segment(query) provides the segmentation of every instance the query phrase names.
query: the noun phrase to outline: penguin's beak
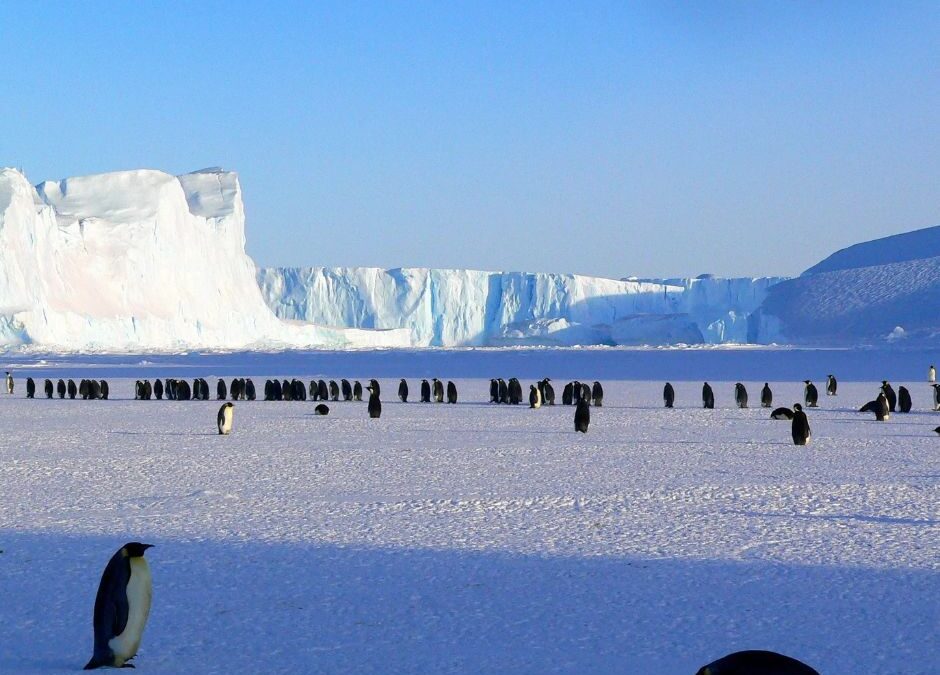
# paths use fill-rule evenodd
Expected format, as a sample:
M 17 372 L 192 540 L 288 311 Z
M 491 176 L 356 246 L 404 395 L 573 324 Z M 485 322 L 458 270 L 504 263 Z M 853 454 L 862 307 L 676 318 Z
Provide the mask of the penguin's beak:
M 142 544 L 142 549 L 146 550 L 147 549 L 154 547 L 154 545 L 148 544 Z

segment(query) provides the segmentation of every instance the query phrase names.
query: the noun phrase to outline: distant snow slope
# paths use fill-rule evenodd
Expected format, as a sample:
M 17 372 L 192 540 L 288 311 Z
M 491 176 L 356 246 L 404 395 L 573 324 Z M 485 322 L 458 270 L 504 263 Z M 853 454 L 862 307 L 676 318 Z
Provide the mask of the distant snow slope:
M 786 281 L 772 288 L 754 320 L 766 330 L 771 326 L 787 342 L 832 345 L 908 341 L 932 341 L 940 334 L 940 226 L 862 243 L 832 255 L 797 278 Z
M 23 174 L 10 168 L 0 170 L 0 345 L 27 344 L 62 350 L 94 349 L 121 350 L 197 348 L 293 347 L 409 344 L 407 332 L 348 331 L 280 322 L 265 305 L 255 280 L 255 266 L 245 252 L 243 202 L 236 174 L 213 168 L 178 177 L 151 170 L 126 171 L 45 182 L 33 189 Z
M 803 273 L 807 275 L 840 270 L 874 266 L 940 256 L 940 226 L 937 226 L 859 243 L 836 252 Z
M 767 291 L 780 278 L 720 279 L 705 276 L 693 279 L 651 280 L 627 279 L 619 280 L 564 274 L 409 268 L 388 269 L 307 267 L 259 269 L 258 278 L 266 301 L 279 317 L 330 325 L 363 328 L 410 328 L 417 346 L 498 345 L 651 344 L 753 342 L 759 337 L 749 329 L 748 316 L 762 303 Z

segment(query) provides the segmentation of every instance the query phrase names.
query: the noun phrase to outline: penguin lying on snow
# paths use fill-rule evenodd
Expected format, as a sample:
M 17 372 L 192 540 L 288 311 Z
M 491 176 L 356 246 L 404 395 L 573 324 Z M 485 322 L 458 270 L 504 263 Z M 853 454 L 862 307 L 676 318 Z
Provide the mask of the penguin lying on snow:
M 792 420 L 794 415 L 792 410 L 783 406 L 772 411 L 770 418 L 774 420 Z
M 820 675 L 815 669 L 791 657 L 773 652 L 760 650 L 749 650 L 730 654 L 703 667 L 697 671 L 697 675 Z
M 94 645 L 93 656 L 83 669 L 88 670 L 104 666 L 115 667 L 134 667 L 126 663 L 136 655 L 148 617 L 152 598 L 152 586 L 151 575 L 143 553 L 153 545 L 132 542 L 125 545 L 112 556 L 105 569 L 99 585 L 94 608 Z
M 315 414 L 324 416 L 329 414 L 330 409 L 327 405 L 323 404 L 318 404 L 315 408 Z

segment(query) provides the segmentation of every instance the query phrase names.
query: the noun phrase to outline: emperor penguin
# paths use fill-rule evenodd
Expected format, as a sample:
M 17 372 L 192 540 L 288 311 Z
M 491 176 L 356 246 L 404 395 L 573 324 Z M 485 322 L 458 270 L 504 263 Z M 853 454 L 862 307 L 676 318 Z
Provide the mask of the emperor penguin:
M 583 398 L 577 402 L 577 405 L 574 420 L 575 432 L 587 433 L 590 422 L 590 408 L 588 402 Z
M 521 403 L 523 398 L 521 383 L 517 378 L 513 377 L 509 381 L 508 385 L 510 401 L 510 404 L 517 405 Z
M 75 399 L 77 392 L 77 387 L 74 380 L 70 379 L 68 381 L 67 389 L 68 395 L 70 399 Z
M 14 383 L 13 378 L 10 372 L 6 370 L 6 388 L 8 394 L 12 395 L 14 390 Z
M 940 384 L 933 384 L 933 391 L 934 411 L 940 411 Z
M 449 380 L 446 387 L 447 395 L 447 404 L 456 404 L 458 399 L 457 389 L 454 383 Z
M 218 431 L 220 435 L 228 435 L 231 433 L 233 424 L 233 414 L 234 404 L 231 402 L 226 402 L 219 409 L 217 417 L 217 421 Z
M 573 401 L 573 390 L 574 386 L 571 381 L 564 386 L 562 396 L 563 405 L 572 405 Z
M 859 409 L 859 412 L 870 412 L 874 413 L 877 421 L 884 421 L 888 419 L 890 415 L 887 400 L 883 393 L 879 393 L 878 398 L 867 403 Z
M 928 372 L 928 383 L 936 383 L 936 370 L 934 365 L 930 365 Z
M 706 409 L 713 409 L 715 405 L 714 395 L 711 387 L 706 381 L 703 385 L 702 393 L 703 407 Z
M 895 412 L 897 403 L 897 397 L 895 391 L 888 381 L 882 381 L 882 390 L 886 397 L 888 402 L 890 412 Z
M 549 378 L 545 378 L 543 381 L 543 387 L 541 392 L 544 405 L 553 406 L 555 405 L 555 392 Z
M 325 401 L 329 400 L 329 392 L 328 387 L 325 380 L 320 379 L 318 382 L 318 394 L 319 400 Z
M 319 401 L 318 388 L 316 380 L 311 380 L 309 386 L 308 390 L 309 394 L 309 398 L 313 401 Z M 266 393 L 265 396 L 266 396 L 265 400 L 271 400 L 267 398 L 268 386 L 266 382 L 265 389 Z
M 245 391 L 247 400 L 252 401 L 256 400 L 256 389 L 253 382 L 250 378 L 245 381 Z M 301 383 L 301 387 L 303 386 Z
M 315 414 L 322 416 L 328 415 L 330 410 L 328 406 L 322 403 L 315 406 Z
M 773 410 L 770 416 L 771 419 L 776 420 L 792 420 L 794 416 L 793 411 L 788 408 L 784 407 L 780 407 Z
M 791 426 L 791 432 L 794 444 L 800 446 L 806 445 L 809 443 L 811 436 L 810 428 L 806 414 L 803 412 L 801 404 L 796 403 L 793 407 L 793 416 Z
M 748 407 L 748 395 L 745 386 L 741 382 L 735 383 L 735 401 L 738 407 L 743 409 Z
M 358 380 L 354 382 L 353 389 L 353 397 L 354 401 L 362 401 L 363 393 L 363 388 L 360 382 Z
M 898 410 L 902 413 L 909 413 L 912 407 L 912 399 L 909 390 L 903 386 L 899 386 L 898 393 Z
M 106 380 L 100 380 L 100 398 L 106 401 L 109 397 L 109 386 Z
M 53 399 L 54 389 L 52 381 L 50 379 L 46 379 L 44 385 L 44 390 L 45 394 L 48 399 Z
M 153 392 L 158 400 L 162 400 L 164 393 L 164 385 L 160 379 L 155 379 L 153 387 Z
M 592 387 L 591 394 L 593 402 L 593 406 L 598 407 L 602 407 L 604 395 L 603 387 L 599 381 L 594 381 Z
M 152 597 L 152 578 L 143 553 L 153 545 L 131 542 L 120 548 L 109 561 L 103 573 L 96 596 L 93 619 L 94 633 L 93 656 L 83 669 L 88 670 L 100 667 L 134 667 L 127 662 L 136 656 L 149 614 Z
M 370 379 L 370 383 L 369 385 L 371 392 L 375 394 L 376 396 L 380 396 L 380 386 L 379 382 L 375 379 Z
M 401 402 L 406 403 L 408 396 L 408 388 L 407 381 L 403 378 L 401 378 L 398 390 L 398 396 Z
M 217 400 L 224 401 L 227 397 L 227 389 L 226 385 L 225 380 L 220 378 L 217 383 Z
M 837 387 L 838 383 L 834 375 L 830 374 L 827 376 L 826 389 L 827 396 L 837 396 Z
M 432 385 L 432 391 L 434 400 L 436 403 L 440 403 L 444 402 L 444 383 L 437 378 L 433 378 Z
M 28 377 L 26 383 L 26 397 L 32 399 L 35 395 L 35 382 L 32 377 Z
M 332 380 L 329 383 L 329 387 L 330 399 L 335 402 L 339 400 L 340 393 L 340 389 L 336 381 Z
M 490 403 L 498 403 L 499 393 L 498 384 L 496 378 L 490 378 L 490 390 L 489 388 L 490 395 Z
M 509 404 L 509 388 L 507 383 L 502 377 L 497 379 L 499 396 L 498 403 L 503 404 Z
M 541 393 L 538 387 L 534 385 L 530 385 L 530 391 L 529 398 L 530 408 L 536 409 L 541 407 L 542 401 Z
M 768 408 L 772 407 L 773 396 L 771 388 L 769 387 L 769 383 L 765 382 L 765 383 L 761 391 L 761 407 Z
M 377 388 L 374 388 L 371 384 L 367 389 L 370 393 L 368 404 L 368 409 L 369 417 L 373 419 L 377 419 L 381 417 L 382 406 Z
M 592 391 L 591 386 L 586 383 L 582 383 L 582 389 L 581 398 L 586 400 L 590 404 L 592 400 Z
M 666 408 L 673 408 L 675 399 L 675 392 L 673 386 L 668 381 L 664 386 L 663 392 L 663 396 L 664 404 Z
M 809 380 L 804 380 L 805 387 L 804 388 L 804 400 L 807 407 L 817 407 L 818 399 L 818 391 L 814 384 Z
M 352 400 L 352 387 L 350 382 L 346 379 L 342 379 L 340 383 L 341 387 L 342 396 L 343 400 L 348 402 Z
M 59 379 L 56 386 L 56 392 L 59 398 L 64 400 L 67 390 L 66 385 L 64 379 Z
M 427 379 L 423 379 L 421 384 L 421 388 L 420 401 L 429 403 L 431 400 L 431 386 Z
M 815 669 L 791 657 L 774 652 L 759 650 L 747 650 L 733 653 L 710 663 L 698 670 L 696 675 L 821 675 Z

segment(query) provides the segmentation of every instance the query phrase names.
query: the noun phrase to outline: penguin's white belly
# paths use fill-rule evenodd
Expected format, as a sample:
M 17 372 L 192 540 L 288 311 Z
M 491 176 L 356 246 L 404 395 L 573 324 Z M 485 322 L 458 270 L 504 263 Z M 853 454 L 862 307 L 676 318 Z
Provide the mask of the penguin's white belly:
M 149 614 L 152 596 L 152 580 L 148 564 L 143 557 L 136 557 L 130 559 L 131 571 L 131 576 L 126 589 L 129 608 L 127 623 L 123 632 L 119 635 L 111 639 L 108 643 L 114 654 L 114 665 L 120 667 L 129 659 L 136 655 Z
M 233 410 L 231 407 L 227 407 L 223 412 L 221 424 L 219 426 L 219 430 L 221 434 L 225 435 L 231 432 L 233 424 Z

